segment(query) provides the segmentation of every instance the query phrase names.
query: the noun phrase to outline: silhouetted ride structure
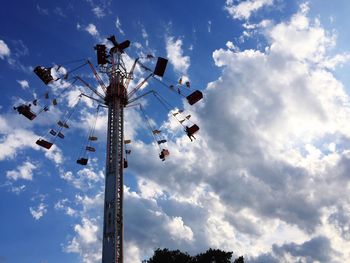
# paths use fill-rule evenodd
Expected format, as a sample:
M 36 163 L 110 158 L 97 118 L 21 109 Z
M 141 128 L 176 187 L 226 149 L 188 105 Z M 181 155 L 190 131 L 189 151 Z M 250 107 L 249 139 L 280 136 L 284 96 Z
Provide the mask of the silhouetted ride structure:
M 46 85 L 50 85 L 60 80 L 70 84 L 64 89 L 68 89 L 80 82 L 91 94 L 81 92 L 74 107 L 65 114 L 63 119 L 58 120 L 55 128 L 49 130 L 48 134 L 37 140 L 35 144 L 49 150 L 55 142 L 56 138 L 65 139 L 64 131 L 70 128 L 68 123 L 81 98 L 85 97 L 97 102 L 96 118 L 88 134 L 87 143 L 83 149 L 83 153 L 76 162 L 84 166 L 88 164 L 87 152 L 92 153 L 96 151 L 93 143 L 99 139 L 95 135 L 96 119 L 98 118 L 100 107 L 108 108 L 108 117 L 105 184 L 102 259 L 102 263 L 123 263 L 123 169 L 128 167 L 127 157 L 131 152 L 127 145 L 132 141 L 124 138 L 124 108 L 129 107 L 139 107 L 146 121 L 154 140 L 160 151 L 159 157 L 163 162 L 170 154 L 169 149 L 160 146 L 168 141 L 161 137 L 162 131 L 152 125 L 141 103 L 136 102 L 147 95 L 153 95 L 165 109 L 172 112 L 172 116 L 184 129 L 191 141 L 200 128 L 193 122 L 190 127 L 182 123 L 190 121 L 191 115 L 184 116 L 183 110 L 174 111 L 172 106 L 154 89 L 137 96 L 137 92 L 152 78 L 180 96 L 184 97 L 191 106 L 203 98 L 202 92 L 198 90 L 192 91 L 190 87 L 190 82 L 186 81 L 184 86 L 181 78 L 175 85 L 168 85 L 163 77 L 169 60 L 151 55 L 136 58 L 128 71 L 126 67 L 124 60 L 127 55 L 125 51 L 130 45 L 129 39 L 119 44 L 114 36 L 109 36 L 107 44 L 99 44 L 95 46 L 99 71 L 108 77 L 109 82 L 107 86 L 89 60 L 79 60 L 79 65 L 73 70 L 60 72 L 64 65 L 49 67 L 39 66 L 35 67 L 34 72 Z M 37 97 L 29 103 L 25 103 L 13 108 L 20 114 L 32 121 L 41 113 L 49 111 L 51 107 L 56 107 L 64 90 L 51 100 L 47 91 L 42 97 Z M 100 87 L 94 88 L 80 76 L 71 74 L 85 66 L 89 66 Z M 137 65 L 142 71 L 147 73 L 147 77 L 141 79 L 134 87 L 129 89 L 130 84 L 134 78 L 134 71 Z M 155 63 L 154 71 L 145 64 L 153 59 Z M 39 107 L 39 100 L 44 100 L 45 106 Z M 40 108 L 35 112 L 31 107 Z

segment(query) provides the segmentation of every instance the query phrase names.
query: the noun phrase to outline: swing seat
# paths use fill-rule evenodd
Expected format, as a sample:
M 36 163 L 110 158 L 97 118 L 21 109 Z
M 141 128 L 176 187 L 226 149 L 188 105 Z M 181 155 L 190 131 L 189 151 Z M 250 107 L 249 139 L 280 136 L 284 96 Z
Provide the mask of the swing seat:
M 189 104 L 192 105 L 194 104 L 203 98 L 203 95 L 201 91 L 197 90 L 195 91 L 186 97 L 186 100 L 187 98 Z
M 64 139 L 64 137 L 65 137 L 63 133 L 59 132 L 58 132 L 57 136 L 62 139 Z
M 97 141 L 97 137 L 93 136 L 89 136 L 89 140 L 92 141 Z
M 159 144 L 166 143 L 168 141 L 164 139 L 162 140 L 158 140 L 157 143 Z
M 58 135 L 57 134 L 57 132 L 55 130 L 51 129 L 49 133 L 54 136 Z
M 95 148 L 90 146 L 86 146 L 86 150 L 91 152 L 95 152 L 97 150 Z
M 37 115 L 33 112 L 30 110 L 30 106 L 28 105 L 23 104 L 23 105 L 18 106 L 20 107 L 15 108 L 18 112 L 18 113 L 23 115 L 30 120 L 31 120 L 35 119 Z
M 122 167 L 127 168 L 128 168 L 128 163 L 126 159 L 124 159 L 124 166 Z
M 43 139 L 38 139 L 36 142 L 36 144 L 44 148 L 49 149 L 50 149 L 53 144 L 53 143 L 47 141 Z
M 160 57 L 158 57 L 156 66 L 154 71 L 154 75 L 161 76 L 159 77 L 163 77 L 168 61 L 167 59 Z
M 63 122 L 59 120 L 58 123 L 57 121 L 58 126 L 66 128 L 70 128 L 69 127 L 66 122 Z
M 88 161 L 88 159 L 86 158 L 81 158 L 77 160 L 76 163 L 82 165 L 87 165 Z
M 37 66 L 36 68 L 35 66 L 34 72 L 46 85 L 53 81 L 53 77 L 51 75 L 51 68 L 46 68 L 41 66 Z
M 199 131 L 199 127 L 195 124 L 190 127 L 186 127 L 186 130 L 185 130 L 188 136 L 192 136 L 194 134 Z

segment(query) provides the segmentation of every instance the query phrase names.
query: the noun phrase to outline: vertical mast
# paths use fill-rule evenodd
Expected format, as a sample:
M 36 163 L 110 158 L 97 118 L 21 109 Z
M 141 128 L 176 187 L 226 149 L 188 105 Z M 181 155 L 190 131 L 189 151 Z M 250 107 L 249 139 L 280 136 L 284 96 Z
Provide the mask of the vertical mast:
M 123 170 L 124 166 L 123 147 L 124 134 L 123 112 L 127 99 L 127 92 L 124 86 L 124 81 L 127 75 L 124 65 L 121 58 L 121 53 L 118 49 L 111 54 L 112 66 L 109 75 L 109 85 L 107 88 L 107 92 L 105 101 L 108 108 L 107 152 L 106 163 L 105 196 L 104 209 L 103 240 L 102 263 L 123 263 Z

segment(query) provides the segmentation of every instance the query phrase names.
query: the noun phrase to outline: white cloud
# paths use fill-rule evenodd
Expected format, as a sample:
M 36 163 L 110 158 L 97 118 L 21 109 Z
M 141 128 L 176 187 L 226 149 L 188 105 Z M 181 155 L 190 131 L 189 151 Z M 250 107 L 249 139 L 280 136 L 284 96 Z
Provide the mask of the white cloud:
M 25 185 L 22 185 L 17 187 L 13 186 L 11 188 L 11 192 L 12 192 L 18 195 L 22 192 L 25 191 L 26 187 Z
M 67 172 L 61 170 L 60 173 L 60 177 L 64 180 L 71 184 L 73 186 L 78 189 L 85 190 L 93 188 L 97 182 L 99 182 L 103 181 L 104 176 L 102 170 L 97 173 L 90 168 L 84 168 L 80 170 L 75 174 L 71 171 L 67 171 Z
M 6 172 L 6 176 L 8 179 L 15 180 L 15 181 L 19 179 L 28 180 L 32 180 L 33 178 L 33 170 L 37 169 L 37 166 L 28 161 L 27 160 L 24 164 L 16 168 L 16 170 L 11 170 Z
M 27 148 L 39 149 L 38 148 L 35 143 L 38 137 L 32 132 L 24 129 L 17 128 L 12 131 L 6 130 L 11 128 L 6 120 L 0 116 L 0 133 L 1 137 L 0 144 L 0 161 L 6 159 L 10 159 L 14 158 L 19 150 L 24 150 Z
M 222 70 L 221 76 L 207 86 L 203 102 L 193 107 L 184 106 L 192 115 L 201 129 L 195 143 L 190 143 L 185 136 L 177 135 L 176 142 L 168 142 L 171 157 L 161 165 L 153 146 L 139 142 L 135 144 L 130 167 L 137 176 L 138 188 L 136 192 L 125 191 L 125 218 L 129 221 L 126 231 L 141 257 L 157 246 L 174 247 L 196 253 L 207 247 L 217 247 L 230 250 L 234 248 L 236 253 L 245 255 L 254 262 L 262 262 L 263 256 L 275 259 L 264 262 L 294 262 L 298 260 L 314 262 L 328 262 L 327 253 L 337 262 L 346 262 L 349 252 L 349 214 L 348 201 L 343 194 L 349 190 L 348 173 L 350 160 L 349 137 L 350 99 L 343 84 L 328 70 L 327 60 L 346 61 L 328 52 L 335 44 L 335 37 L 324 29 L 317 20 L 312 22 L 307 14 L 307 9 L 304 5 L 289 20 L 273 25 L 252 27 L 266 37 L 267 48 L 263 50 L 256 49 L 240 50 L 231 43 L 227 44 L 228 49 L 219 49 L 212 53 L 215 65 Z M 188 239 L 174 238 L 172 230 L 177 228 L 185 232 Z M 305 48 L 291 36 L 305 40 L 308 44 Z M 167 122 L 161 127 L 171 127 Z M 262 256 L 262 251 L 272 251 Z M 146 228 L 147 234 L 141 231 Z
M 63 161 L 63 157 L 62 150 L 55 145 L 53 145 L 50 150 L 46 151 L 45 152 L 45 157 L 52 161 L 57 165 L 61 164 Z
M 96 263 L 101 261 L 102 249 L 100 242 L 98 238 L 99 232 L 99 228 L 95 220 L 86 217 L 82 217 L 81 224 L 76 224 L 74 228 L 76 235 L 69 243 L 64 250 L 69 253 L 79 253 L 84 263 Z
M 85 31 L 86 31 L 91 35 L 95 37 L 98 37 L 99 36 L 99 32 L 97 30 L 96 26 L 94 24 L 90 23 L 91 24 L 87 24 L 89 25 L 85 27 Z
M 125 35 L 125 32 L 123 31 L 121 23 L 119 17 L 117 17 L 116 20 L 115 25 L 118 30 L 120 34 Z
M 0 58 L 3 59 L 6 57 L 9 57 L 11 52 L 10 51 L 9 47 L 7 45 L 4 41 L 0 39 Z
M 230 49 L 230 50 L 239 51 L 239 48 L 232 43 L 234 42 L 228 41 L 226 43 L 226 47 Z
M 101 18 L 105 16 L 105 12 L 104 11 L 101 7 L 97 6 L 92 9 L 92 10 L 94 14 L 95 14 L 97 18 Z
M 166 44 L 167 58 L 168 56 L 170 62 L 174 67 L 175 71 L 179 74 L 187 75 L 187 72 L 190 65 L 190 57 L 188 56 L 184 56 L 183 53 L 182 45 L 183 45 L 182 39 L 179 38 L 175 40 L 175 38 L 171 36 L 170 37 L 166 37 Z
M 306 15 L 308 9 L 307 6 L 302 6 L 300 12 L 292 16 L 291 20 L 287 23 L 281 23 L 277 25 L 271 30 L 269 32 L 269 37 L 272 39 L 271 52 L 277 52 L 286 56 L 290 56 L 295 57 L 299 60 L 308 59 L 317 62 L 324 61 L 324 57 L 327 49 L 335 45 L 335 35 L 330 35 L 322 28 L 317 20 L 312 24 Z M 302 43 L 294 39 L 303 39 Z M 292 46 L 290 42 L 294 42 Z
M 35 220 L 39 220 L 42 217 L 47 213 L 47 207 L 44 203 L 40 203 L 37 208 L 30 207 L 29 209 L 31 214 Z
M 50 150 L 46 150 L 40 147 L 35 143 L 40 137 L 27 128 L 25 130 L 26 126 L 31 127 L 32 123 L 23 122 L 24 117 L 17 114 L 9 114 L 0 116 L 0 160 L 12 159 L 16 157 L 18 153 L 20 153 L 30 148 L 36 150 L 40 150 L 44 152 L 46 158 L 52 161 L 57 165 L 63 163 L 63 157 L 62 152 L 55 144 Z M 48 124 L 52 124 L 52 120 L 57 119 L 53 112 L 51 112 L 52 115 L 48 118 L 44 120 L 36 119 L 38 123 L 42 125 Z
M 91 221 L 87 218 L 83 218 L 82 220 L 82 224 L 77 224 L 74 229 L 76 231 L 83 243 L 88 244 L 92 243 L 97 241 L 97 238 L 98 226 Z
M 36 8 L 39 14 L 44 15 L 49 15 L 49 10 L 46 8 L 40 7 L 37 3 Z
M 71 207 L 67 205 L 69 202 L 69 200 L 67 199 L 61 199 L 63 200 L 59 200 L 54 206 L 55 209 L 60 211 L 60 210 L 65 212 L 66 215 L 71 216 L 75 216 L 77 215 L 77 211 Z
M 181 217 L 174 217 L 170 219 L 168 223 L 168 228 L 170 233 L 173 238 L 177 240 L 178 239 L 190 241 L 193 241 L 193 233 L 190 227 L 186 226 L 183 221 Z
M 125 262 L 136 263 L 140 263 L 141 254 L 140 250 L 136 244 L 132 242 L 127 242 L 124 247 L 125 249 L 125 253 L 124 251 L 125 257 Z
M 233 0 L 226 0 L 226 4 L 225 8 L 233 18 L 240 19 L 249 19 L 252 14 L 260 9 L 265 6 L 269 6 L 273 4 L 274 0 L 247 0 L 239 2 L 239 4 L 235 5 L 233 4 Z
M 17 80 L 17 81 L 20 85 L 22 89 L 24 89 L 29 88 L 29 84 L 27 80 Z
M 149 45 L 149 36 L 145 28 L 144 27 L 143 25 L 142 27 L 142 31 L 141 31 L 143 39 L 145 40 L 145 43 L 148 48 Z

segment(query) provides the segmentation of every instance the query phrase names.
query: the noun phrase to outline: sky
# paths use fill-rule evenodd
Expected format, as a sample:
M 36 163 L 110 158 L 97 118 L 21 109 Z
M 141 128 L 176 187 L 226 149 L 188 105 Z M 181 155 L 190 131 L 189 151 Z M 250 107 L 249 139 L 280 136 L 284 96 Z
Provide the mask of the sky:
M 170 155 L 163 163 L 158 156 L 159 152 L 142 113 L 136 108 L 125 108 L 125 138 L 130 139 L 128 161 L 129 165 L 124 174 L 124 190 L 125 262 L 134 263 L 151 257 L 156 248 L 180 249 L 193 255 L 211 248 L 233 251 L 234 258 L 243 255 L 247 263 L 302 262 L 347 262 L 350 257 L 350 206 L 349 202 L 350 136 L 350 79 L 349 20 L 350 2 L 345 0 L 325 1 L 318 0 L 302 1 L 271 0 L 163 1 L 158 0 L 140 1 L 84 0 L 76 1 L 12 1 L 2 2 L 0 10 L 0 144 L 0 263 L 54 263 L 58 262 L 87 263 L 101 262 L 102 225 L 107 111 L 101 108 L 96 116 L 96 102 L 78 96 L 82 92 L 91 95 L 82 84 L 71 85 L 62 79 L 46 86 L 32 71 L 38 65 L 53 67 L 54 76 L 61 76 L 78 65 L 82 59 L 89 59 L 96 66 L 95 44 L 106 43 L 106 37 L 114 34 L 119 42 L 127 39 L 132 42 L 123 58 L 129 68 L 136 57 L 151 54 L 169 59 L 163 82 L 175 85 L 180 78 L 190 81 L 192 90 L 202 90 L 204 99 L 192 106 L 155 80 L 151 80 L 137 94 L 156 89 L 170 104 L 165 108 L 152 95 L 140 99 L 152 126 L 160 129 Z M 64 130 L 65 139 L 57 138 L 53 147 L 48 151 L 35 145 L 37 138 L 51 138 L 47 131 L 58 128 L 56 123 L 71 113 L 69 128 Z M 180 108 L 185 116 L 192 115 L 185 125 L 195 123 L 201 128 L 192 143 L 172 116 Z M 88 133 L 95 120 L 96 152 L 90 153 L 88 166 L 79 166 L 75 161 L 82 156 Z M 32 121 L 17 113 L 12 107 L 38 99 L 38 106 L 32 108 L 39 115 Z M 87 66 L 73 73 L 101 90 Z M 147 75 L 137 67 L 130 88 Z M 49 111 L 38 113 L 45 104 L 50 104 Z M 191 91 L 180 87 L 185 96 Z M 51 102 L 55 97 L 59 103 L 56 107 Z M 151 68 L 155 61 L 145 61 Z

